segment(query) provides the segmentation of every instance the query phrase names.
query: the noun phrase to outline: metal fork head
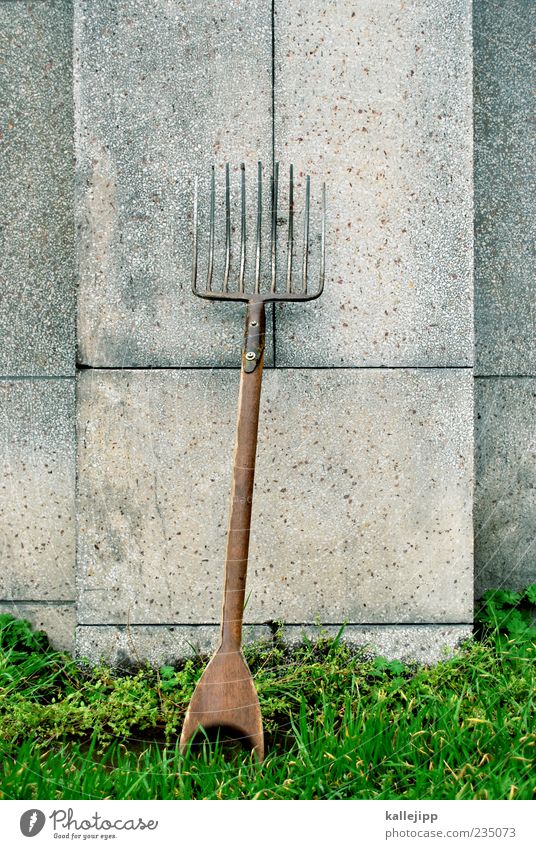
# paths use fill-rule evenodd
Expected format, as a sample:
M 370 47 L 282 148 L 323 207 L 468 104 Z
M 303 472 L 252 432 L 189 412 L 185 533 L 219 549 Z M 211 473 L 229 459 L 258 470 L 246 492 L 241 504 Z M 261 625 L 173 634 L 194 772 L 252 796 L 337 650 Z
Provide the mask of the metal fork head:
M 326 217 L 325 184 L 322 184 L 321 209 L 320 266 L 318 285 L 311 289 L 309 282 L 309 261 L 310 239 L 309 227 L 310 211 L 310 177 L 306 176 L 303 221 L 303 241 L 300 282 L 296 284 L 293 267 L 295 263 L 294 217 L 295 213 L 294 190 L 294 168 L 290 165 L 288 201 L 288 217 L 284 271 L 283 279 L 279 281 L 277 248 L 279 173 L 279 164 L 275 163 L 274 172 L 271 178 L 270 229 L 270 281 L 265 286 L 261 280 L 262 203 L 263 193 L 262 165 L 259 161 L 257 171 L 257 201 L 254 267 L 250 286 L 246 284 L 246 192 L 245 165 L 241 163 L 240 176 L 240 230 L 238 278 L 236 288 L 230 289 L 231 255 L 231 229 L 230 172 L 228 163 L 225 169 L 225 257 L 223 277 L 219 286 L 214 289 L 215 217 L 216 195 L 214 165 L 211 174 L 207 274 L 204 288 L 198 281 L 198 186 L 196 178 L 194 193 L 194 224 L 192 274 L 192 289 L 194 294 L 205 299 L 264 303 L 276 301 L 308 301 L 319 297 L 323 290 L 325 274 L 325 221 Z

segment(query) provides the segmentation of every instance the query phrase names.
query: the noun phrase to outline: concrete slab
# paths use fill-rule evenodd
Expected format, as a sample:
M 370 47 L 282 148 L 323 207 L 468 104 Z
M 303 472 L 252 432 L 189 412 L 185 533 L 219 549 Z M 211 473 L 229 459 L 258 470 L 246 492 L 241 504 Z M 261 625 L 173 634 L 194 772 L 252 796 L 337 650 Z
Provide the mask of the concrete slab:
M 73 187 L 72 4 L 69 0 L 52 0 L 46 3 L 24 2 L 0 2 L 0 193 L 2 200 L 0 220 L 0 376 L 29 375 L 75 374 L 75 321 Z
M 116 667 L 140 665 L 147 661 L 154 666 L 173 664 L 182 658 L 211 653 L 218 644 L 219 626 L 109 626 L 78 626 L 76 636 L 76 654 L 95 663 L 102 661 Z M 364 649 L 371 654 L 379 654 L 387 658 L 427 664 L 437 663 L 452 654 L 461 642 L 469 638 L 472 630 L 468 625 L 447 626 L 443 625 L 408 626 L 392 625 L 388 627 L 376 626 L 370 627 L 346 626 L 343 641 L 353 649 Z M 336 637 L 340 627 L 288 626 L 281 631 L 282 640 L 290 645 L 302 643 L 305 638 L 315 640 L 325 636 Z M 271 645 L 270 629 L 265 626 L 246 626 L 244 630 L 244 644 L 263 641 L 268 652 Z
M 475 91 L 475 265 L 476 365 L 478 374 L 532 375 L 536 374 L 536 289 L 534 285 L 534 269 L 536 262 L 536 136 L 534 130 L 534 87 L 533 83 L 534 5 L 530 0 L 506 0 L 491 4 L 485 0 L 474 0 Z
M 311 172 L 313 197 L 319 198 L 321 178 L 327 182 L 328 225 L 326 290 L 322 298 L 308 306 L 282 305 L 277 309 L 277 365 L 306 366 L 465 366 L 473 363 L 472 296 L 472 49 L 470 0 L 425 0 L 421 2 L 362 0 L 358 3 L 299 0 L 291 4 L 275 0 L 275 151 L 284 172 L 292 161 L 300 173 Z M 319 239 L 315 239 L 311 255 L 311 272 L 317 273 Z M 312 233 L 318 233 L 319 209 L 314 209 Z
M 266 372 L 263 393 L 248 586 L 247 619 L 254 624 L 279 619 L 287 623 L 464 623 L 472 620 L 472 376 L 470 370 L 276 370 Z M 81 624 L 156 623 L 205 624 L 218 623 L 239 372 L 224 369 L 212 371 L 83 371 L 79 381 L 79 620 Z
M 0 380 L 0 563 L 0 599 L 74 600 L 75 524 L 75 388 L 73 379 L 20 379 L 15 381 Z
M 172 664 L 183 658 L 210 653 L 217 645 L 220 631 L 218 626 L 128 625 L 79 625 L 76 631 L 76 655 L 95 663 L 102 661 L 116 667 L 140 665 L 148 661 L 154 666 Z M 245 626 L 243 635 L 245 643 L 261 640 L 268 640 L 271 632 L 267 626 Z
M 535 537 L 536 511 L 536 442 L 534 424 L 536 417 L 536 378 L 523 378 L 513 379 L 496 377 L 476 380 L 476 399 L 475 461 L 476 467 L 475 509 L 475 590 L 478 598 L 487 588 L 520 589 L 536 580 Z
M 19 602 L 15 601 L 9 602 L 0 601 L 0 613 L 8 613 L 18 618 L 28 620 L 34 629 L 45 631 L 52 646 L 59 651 L 66 651 L 73 654 L 75 647 L 76 611 L 74 604 L 53 604 L 34 602 Z
M 270 4 L 257 0 L 232 3 L 131 0 L 116 5 L 103 0 L 75 0 L 75 70 L 77 179 L 78 269 L 80 287 L 78 336 L 80 362 L 95 366 L 190 366 L 237 365 L 242 335 L 242 310 L 236 306 L 209 304 L 191 294 L 192 198 L 194 174 L 200 178 L 200 278 L 206 273 L 209 170 L 215 164 L 218 183 L 218 223 L 214 280 L 221 280 L 224 262 L 222 217 L 223 167 L 228 160 L 233 168 L 233 220 L 236 225 L 239 163 L 244 161 L 252 178 L 259 158 L 271 169 L 272 145 L 272 61 Z M 252 248 L 250 244 L 247 269 L 252 269 Z M 253 233 L 253 220 L 249 217 L 249 232 Z M 236 270 L 236 252 L 233 258 L 233 276 Z
M 449 657 L 465 640 L 470 639 L 472 632 L 472 625 L 413 625 L 365 626 L 347 625 L 341 638 L 349 646 L 354 649 L 362 648 L 372 655 L 380 655 L 387 658 L 424 664 L 434 664 Z M 292 645 L 303 641 L 305 635 L 310 639 L 316 640 L 322 635 L 335 638 L 339 632 L 339 628 L 331 626 L 302 627 L 288 626 L 283 629 L 283 639 Z

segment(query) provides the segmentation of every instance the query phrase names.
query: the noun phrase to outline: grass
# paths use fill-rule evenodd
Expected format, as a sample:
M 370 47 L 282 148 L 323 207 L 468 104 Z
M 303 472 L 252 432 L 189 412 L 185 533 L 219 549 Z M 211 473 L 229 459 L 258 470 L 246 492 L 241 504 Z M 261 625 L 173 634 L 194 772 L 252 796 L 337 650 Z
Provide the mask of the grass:
M 485 598 L 475 639 L 467 642 L 454 656 L 432 667 L 417 667 L 351 652 L 341 639 L 305 643 L 292 651 L 278 639 L 247 648 L 248 661 L 255 676 L 264 719 L 268 756 L 261 766 L 238 746 L 200 740 L 184 758 L 178 754 L 178 737 L 187 703 L 207 658 L 198 658 L 158 670 L 148 667 L 119 676 L 106 667 L 92 668 L 75 663 L 69 656 L 52 651 L 44 634 L 32 631 L 27 622 L 0 615 L 0 797 L 7 799 L 426 799 L 532 799 L 535 794 L 534 658 L 536 629 L 532 625 L 535 585 L 520 593 L 492 591 Z

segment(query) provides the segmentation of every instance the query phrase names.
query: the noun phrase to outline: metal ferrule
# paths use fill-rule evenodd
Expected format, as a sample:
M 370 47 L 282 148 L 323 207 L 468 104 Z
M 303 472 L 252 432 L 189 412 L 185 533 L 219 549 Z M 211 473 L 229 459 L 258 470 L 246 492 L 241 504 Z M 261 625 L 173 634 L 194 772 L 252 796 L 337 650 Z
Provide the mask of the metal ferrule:
M 252 373 L 257 367 L 260 361 L 264 351 L 265 341 L 265 310 L 263 302 L 256 301 L 252 301 L 247 304 L 244 337 L 244 344 L 242 354 L 242 368 L 247 373 Z

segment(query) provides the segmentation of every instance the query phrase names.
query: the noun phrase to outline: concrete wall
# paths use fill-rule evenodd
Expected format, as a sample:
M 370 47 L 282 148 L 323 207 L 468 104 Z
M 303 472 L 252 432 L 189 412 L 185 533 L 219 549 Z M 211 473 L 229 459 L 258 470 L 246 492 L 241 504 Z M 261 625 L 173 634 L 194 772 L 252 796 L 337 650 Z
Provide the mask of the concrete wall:
M 146 627 L 184 626 L 195 643 L 197 628 L 216 628 L 219 615 L 243 310 L 195 301 L 189 290 L 191 174 L 200 172 L 204 225 L 209 164 L 215 161 L 220 189 L 225 160 L 231 160 L 235 180 L 241 159 L 251 174 L 260 155 L 269 174 L 273 149 L 283 172 L 294 162 L 300 201 L 305 171 L 313 176 L 312 275 L 318 273 L 318 194 L 321 175 L 328 184 L 328 270 L 325 295 L 315 304 L 276 309 L 263 397 L 246 619 L 252 626 L 282 619 L 289 627 L 318 622 L 352 626 L 423 625 L 431 646 L 445 624 L 464 634 L 472 616 L 472 185 L 471 36 L 468 2 L 384 3 L 276 3 L 274 21 L 270 2 L 216 4 L 200 4 L 128 2 L 118 6 L 93 0 L 75 7 L 75 68 L 80 359 L 87 367 L 78 378 L 79 452 L 78 640 L 87 652 L 110 651 L 109 629 L 128 625 L 139 653 L 145 653 Z M 221 275 L 223 252 L 218 252 L 216 273 Z
M 269 633 L 274 620 L 284 620 L 289 640 L 320 622 L 335 630 L 345 621 L 349 640 L 374 643 L 388 655 L 433 658 L 471 629 L 473 572 L 472 59 L 471 7 L 468 1 L 300 3 L 264 2 L 204 3 L 80 0 L 70 3 L 11 1 L 0 4 L 3 144 L 2 179 L 8 198 L 3 234 L 8 246 L 2 269 L 2 428 L 4 459 L 1 495 L 3 586 L 0 605 L 45 626 L 59 645 L 71 646 L 77 622 L 77 652 L 96 658 L 169 660 L 197 644 L 208 649 L 217 636 L 242 322 L 241 309 L 202 303 L 189 294 L 191 176 L 198 172 L 203 192 L 214 161 L 220 189 L 224 162 L 245 162 L 250 176 L 259 157 L 268 175 L 274 151 L 283 171 L 294 161 L 301 192 L 305 171 L 313 180 L 313 229 L 318 229 L 318 181 L 325 176 L 328 189 L 328 274 L 323 298 L 305 307 L 282 305 L 270 316 L 246 615 L 248 638 Z M 529 3 L 500 4 L 503 24 L 480 1 L 475 7 L 475 129 L 477 333 L 477 587 L 526 582 L 534 516 L 529 415 L 533 404 L 529 310 L 519 308 L 515 286 L 528 286 L 527 234 L 529 194 L 522 169 L 530 147 L 519 160 L 515 143 L 497 159 L 496 147 L 513 134 L 527 112 L 528 88 L 518 89 L 514 63 L 528 48 Z M 75 442 L 74 281 L 78 284 L 77 434 Z M 523 333 L 517 349 L 495 318 L 509 315 Z M 504 237 L 515 219 L 518 250 Z M 311 258 L 313 275 L 319 258 L 315 239 Z M 501 191 L 488 193 L 491 176 Z M 78 472 L 75 512 L 75 447 Z
M 503 0 L 498 4 L 477 0 L 474 10 L 475 106 L 475 176 L 476 408 L 475 585 L 478 594 L 488 587 L 521 587 L 536 580 L 536 437 L 536 289 L 534 281 L 535 253 L 536 144 L 534 128 L 534 41 L 536 34 L 536 10 L 531 0 Z
M 38 627 L 45 627 L 58 646 L 73 649 L 75 622 L 75 308 L 73 191 L 72 4 L 66 0 L 53 2 L 21 2 L 10 0 L 0 3 L 0 180 L 2 203 L 0 215 L 0 467 L 0 609 L 32 620 Z

